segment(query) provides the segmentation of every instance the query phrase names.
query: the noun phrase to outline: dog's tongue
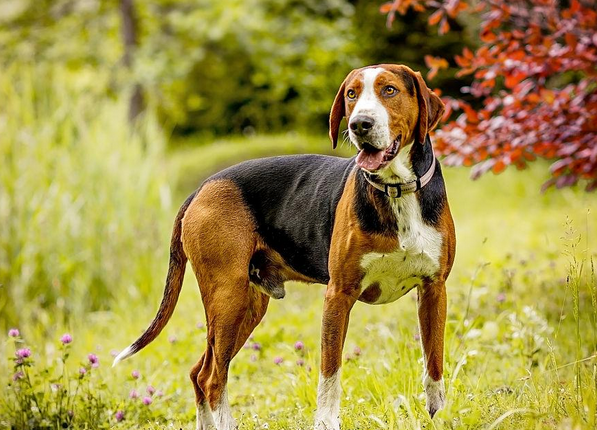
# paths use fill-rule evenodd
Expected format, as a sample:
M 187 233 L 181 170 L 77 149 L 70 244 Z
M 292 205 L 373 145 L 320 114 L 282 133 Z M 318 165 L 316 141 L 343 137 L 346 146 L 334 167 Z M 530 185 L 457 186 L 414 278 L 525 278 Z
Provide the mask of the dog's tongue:
M 364 169 L 371 171 L 377 170 L 381 165 L 383 161 L 384 157 L 384 151 L 368 151 L 364 149 L 359 152 L 359 153 L 356 159 L 356 162 L 358 166 Z

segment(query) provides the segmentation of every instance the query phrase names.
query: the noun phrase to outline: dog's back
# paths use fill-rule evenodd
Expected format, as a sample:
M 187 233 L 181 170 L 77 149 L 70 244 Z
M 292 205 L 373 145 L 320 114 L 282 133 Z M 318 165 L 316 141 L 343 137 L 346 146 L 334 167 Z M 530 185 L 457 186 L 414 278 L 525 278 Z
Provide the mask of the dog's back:
M 219 180 L 230 180 L 237 186 L 243 197 L 244 202 L 254 218 L 257 228 L 257 232 L 268 246 L 279 253 L 292 268 L 305 276 L 325 284 L 329 280 L 328 267 L 329 248 L 336 207 L 341 196 L 349 174 L 354 168 L 354 159 L 350 159 L 319 155 L 296 155 L 273 157 L 247 161 L 224 170 L 209 178 L 206 183 Z

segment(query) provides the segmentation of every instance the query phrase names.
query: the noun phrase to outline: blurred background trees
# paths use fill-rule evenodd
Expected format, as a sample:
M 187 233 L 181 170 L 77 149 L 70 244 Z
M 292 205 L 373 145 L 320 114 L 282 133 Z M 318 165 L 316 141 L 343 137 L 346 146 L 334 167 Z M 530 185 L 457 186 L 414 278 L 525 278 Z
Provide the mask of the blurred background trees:
M 398 19 L 390 29 L 385 28 L 385 17 L 381 15 L 375 2 L 339 0 L 224 0 L 216 2 L 205 0 L 150 0 L 141 2 L 130 0 L 61 0 L 51 1 L 5 0 L 0 6 L 0 44 L 8 48 L 0 51 L 0 63 L 3 67 L 14 62 L 63 64 L 71 71 L 82 70 L 94 74 L 94 91 L 112 96 L 125 92 L 130 93 L 132 118 L 143 105 L 141 91 L 143 87 L 148 108 L 158 113 L 161 124 L 176 135 L 202 134 L 207 136 L 234 133 L 268 132 L 297 129 L 320 132 L 325 129 L 331 99 L 342 79 L 350 69 L 371 63 L 388 62 L 403 62 L 417 69 L 424 69 L 424 55 L 457 54 L 468 41 L 463 27 L 458 27 L 447 37 L 440 38 L 427 26 L 425 18 L 412 13 Z M 447 94 L 455 93 L 462 83 L 452 77 L 437 80 Z

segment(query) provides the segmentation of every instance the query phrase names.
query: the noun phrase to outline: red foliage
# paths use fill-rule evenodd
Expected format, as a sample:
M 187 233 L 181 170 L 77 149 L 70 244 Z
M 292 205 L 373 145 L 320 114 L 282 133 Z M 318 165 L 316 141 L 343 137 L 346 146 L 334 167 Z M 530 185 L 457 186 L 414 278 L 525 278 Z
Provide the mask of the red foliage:
M 449 31 L 449 21 L 464 11 L 480 16 L 480 46 L 474 52 L 467 48 L 454 59 L 459 69 L 457 76 L 472 74 L 474 79 L 470 87 L 464 87 L 461 91 L 481 100 L 483 108 L 476 110 L 464 101 L 446 98 L 446 121 L 456 110 L 461 114 L 437 132 L 437 151 L 445 156 L 445 164 L 472 166 L 474 179 L 489 170 L 499 173 L 512 164 L 521 170 L 538 157 L 554 160 L 550 168 L 552 177 L 544 184 L 544 188 L 554 185 L 559 188 L 585 181 L 587 191 L 597 187 L 597 0 L 571 0 L 567 8 L 560 7 L 560 2 L 553 0 L 481 0 L 469 3 L 459 0 L 396 0 L 383 5 L 381 11 L 387 13 L 405 13 L 409 8 L 433 10 L 427 23 L 439 26 L 440 35 Z M 428 57 L 425 62 L 431 70 L 429 80 L 445 65 L 436 58 Z

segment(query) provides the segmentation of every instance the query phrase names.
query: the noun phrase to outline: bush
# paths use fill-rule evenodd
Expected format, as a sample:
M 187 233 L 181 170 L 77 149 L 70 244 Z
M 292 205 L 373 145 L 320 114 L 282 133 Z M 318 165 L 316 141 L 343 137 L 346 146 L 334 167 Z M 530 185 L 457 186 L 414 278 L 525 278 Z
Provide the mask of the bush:
M 4 291 L 0 298 L 0 310 L 3 324 L 17 324 L 20 320 L 41 318 L 37 309 L 59 309 L 66 317 L 70 312 L 105 308 L 113 296 L 147 290 L 155 282 L 161 283 L 162 268 L 154 265 L 155 260 L 164 262 L 169 228 L 170 191 L 162 165 L 164 141 L 151 116 L 147 117 L 136 131 L 131 131 L 126 121 L 126 101 L 95 96 L 91 89 L 98 78 L 92 74 L 71 75 L 65 68 L 43 66 L 9 67 L 0 76 L 0 155 L 3 164 L 0 173 L 0 282 Z

